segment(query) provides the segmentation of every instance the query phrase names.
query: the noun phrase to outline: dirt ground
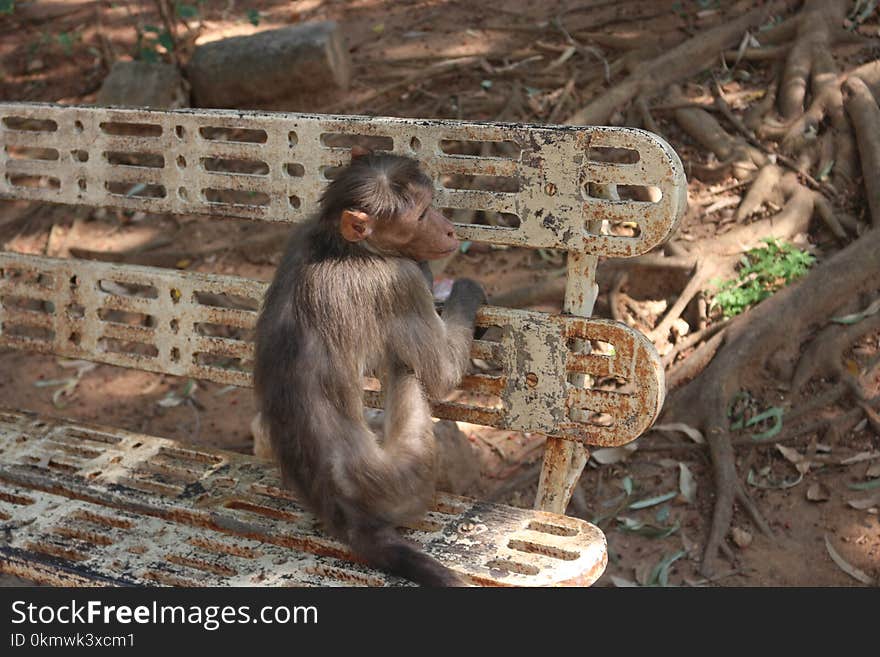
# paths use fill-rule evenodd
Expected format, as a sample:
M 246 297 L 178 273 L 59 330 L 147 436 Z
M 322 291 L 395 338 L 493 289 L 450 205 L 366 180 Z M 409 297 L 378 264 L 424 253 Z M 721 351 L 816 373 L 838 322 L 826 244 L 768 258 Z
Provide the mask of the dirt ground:
M 341 23 L 356 70 L 351 89 L 284 100 L 271 109 L 427 117 L 560 122 L 605 87 L 580 83 L 604 61 L 581 53 L 548 71 L 543 69 L 566 51 L 564 33 L 637 37 L 652 34 L 660 47 L 677 42 L 740 11 L 740 3 L 652 1 L 580 2 L 511 0 L 503 3 L 427 0 L 198 1 L 198 20 L 190 20 L 201 41 L 304 21 L 332 19 Z M 847 562 L 880 582 L 880 499 L 876 489 L 852 489 L 879 474 L 880 436 L 864 421 L 843 435 L 808 434 L 786 444 L 801 456 L 800 469 L 777 448 L 738 447 L 737 470 L 773 530 L 772 538 L 760 534 L 740 508 L 735 509 L 726 570 L 708 582 L 698 572 L 712 511 L 714 483 L 708 453 L 688 440 L 651 431 L 626 452 L 589 462 L 568 512 L 599 523 L 608 535 L 610 563 L 600 585 L 660 583 L 672 585 L 763 586 L 859 586 L 830 556 L 827 543 Z M 52 397 L 78 371 L 57 358 L 0 350 L 0 405 L 96 422 L 190 442 L 246 452 L 253 448 L 249 427 L 255 407 L 251 391 L 201 381 L 192 395 L 199 404 L 160 404 L 189 384 L 186 380 L 100 365 L 83 370 L 71 394 Z M 0 99 L 72 103 L 92 103 L 113 55 L 124 59 L 135 53 L 136 25 L 160 25 L 153 2 L 17 1 L 14 15 L 0 17 Z M 9 251 L 66 256 L 71 246 L 94 251 L 122 251 L 171 237 L 149 254 L 173 252 L 188 244 L 219 245 L 214 253 L 174 264 L 194 270 L 270 280 L 280 253 L 223 247 L 268 227 L 244 221 L 122 213 L 0 202 L 0 240 Z M 482 477 L 471 493 L 528 508 L 534 499 L 543 437 L 461 424 L 480 462 Z M 474 276 L 494 295 L 556 276 L 565 263 L 561 254 L 517 249 L 489 249 L 476 245 L 450 262 L 444 277 Z M 686 275 L 634 268 L 625 287 L 629 324 L 648 332 L 686 283 Z M 730 178 L 713 185 L 691 182 L 691 205 L 681 228 L 683 239 L 693 241 L 728 230 L 734 207 L 717 203 L 737 188 Z M 658 124 L 687 165 L 705 158 L 665 114 L 657 112 Z M 786 400 L 777 380 L 760 378 L 749 392 L 766 407 Z M 610 317 L 608 293 L 617 269 L 601 265 L 597 316 Z M 870 361 L 880 349 L 880 334 L 863 337 L 850 356 L 856 364 Z M 487 65 L 432 70 L 435 63 L 466 56 L 483 56 Z M 372 98 L 371 92 L 421 69 L 425 76 Z M 832 238 L 819 228 L 808 237 L 819 252 Z M 561 295 L 529 307 L 550 311 L 561 311 Z M 542 67 L 512 66 L 540 54 Z M 249 10 L 259 11 L 258 25 L 251 24 Z M 880 379 L 869 382 L 875 396 L 880 390 Z M 825 382 L 817 381 L 813 392 L 820 393 Z

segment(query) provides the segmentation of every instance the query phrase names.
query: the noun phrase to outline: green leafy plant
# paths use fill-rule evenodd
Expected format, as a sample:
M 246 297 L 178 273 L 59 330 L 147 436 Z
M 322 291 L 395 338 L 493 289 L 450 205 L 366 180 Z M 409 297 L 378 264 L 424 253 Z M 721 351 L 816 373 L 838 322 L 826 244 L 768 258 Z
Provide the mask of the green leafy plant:
M 14 0 L 0 0 L 0 14 L 10 14 L 14 13 L 15 4 Z
M 252 8 L 247 10 L 246 15 L 248 20 L 252 25 L 257 26 L 259 25 L 261 18 L 261 13 L 256 9 Z
M 710 282 L 718 288 L 711 305 L 722 310 L 724 317 L 732 317 L 737 315 L 770 296 L 775 292 L 806 273 L 815 260 L 814 256 L 789 244 L 780 242 L 773 238 L 764 238 L 765 246 L 757 247 L 744 254 L 736 278 L 724 281 L 716 279 Z

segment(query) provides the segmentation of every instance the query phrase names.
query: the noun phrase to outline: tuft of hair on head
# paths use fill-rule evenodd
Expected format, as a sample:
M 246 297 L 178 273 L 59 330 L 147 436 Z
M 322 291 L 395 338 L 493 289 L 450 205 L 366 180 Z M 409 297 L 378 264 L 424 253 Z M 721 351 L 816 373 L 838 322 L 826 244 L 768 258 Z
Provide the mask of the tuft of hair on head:
M 432 182 L 421 168 L 419 162 L 409 157 L 387 153 L 371 152 L 355 157 L 326 188 L 320 199 L 321 218 L 335 220 L 345 210 L 360 210 L 380 221 L 392 219 L 413 206 L 416 189 L 421 188 L 432 189 Z

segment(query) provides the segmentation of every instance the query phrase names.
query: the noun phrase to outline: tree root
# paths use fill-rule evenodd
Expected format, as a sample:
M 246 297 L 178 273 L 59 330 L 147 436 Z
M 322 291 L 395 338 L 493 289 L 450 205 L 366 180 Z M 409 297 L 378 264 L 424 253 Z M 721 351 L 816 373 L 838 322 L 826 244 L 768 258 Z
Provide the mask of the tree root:
M 717 496 L 711 529 L 703 558 L 702 571 L 708 573 L 715 572 L 718 553 L 724 543 L 732 517 L 734 501 L 739 501 L 752 516 L 756 510 L 737 479 L 733 448 L 727 417 L 727 406 L 755 368 L 763 369 L 774 356 L 781 356 L 798 347 L 809 328 L 817 322 L 824 322 L 844 303 L 856 296 L 876 289 L 880 280 L 880 261 L 876 256 L 880 243 L 880 230 L 872 230 L 815 268 L 800 282 L 783 290 L 730 323 L 724 333 L 703 344 L 685 363 L 690 363 L 701 350 L 717 349 L 717 353 L 701 374 L 670 395 L 663 420 L 684 422 L 702 431 L 706 437 L 715 470 Z M 780 332 L 780 322 L 785 322 L 785 330 Z
M 847 78 L 859 78 L 868 86 L 874 98 L 880 98 L 880 60 L 874 60 L 861 65 L 854 69 L 850 70 L 847 74 Z
M 703 71 L 715 62 L 719 51 L 735 46 L 745 32 L 763 23 L 767 17 L 783 12 L 795 4 L 786 0 L 778 0 L 716 27 L 702 32 L 658 57 L 638 64 L 628 77 L 573 114 L 567 123 L 572 124 L 600 125 L 607 124 L 612 114 L 637 97 L 652 95 L 674 83 Z
M 722 163 L 730 165 L 732 174 L 740 180 L 754 175 L 758 168 L 766 164 L 767 158 L 761 151 L 748 143 L 745 138 L 732 136 L 725 130 L 714 116 L 704 109 L 689 107 L 683 107 L 675 110 L 674 115 L 677 122 L 686 132 L 702 146 L 714 154 Z M 672 102 L 684 102 L 685 98 L 678 86 L 673 84 L 669 95 Z
M 849 372 L 843 362 L 843 353 L 859 338 L 871 331 L 880 330 L 880 312 L 855 324 L 844 326 L 837 324 L 829 324 L 814 338 L 799 360 L 792 381 L 792 389 L 799 392 L 811 378 L 822 376 L 832 376 L 842 381 L 855 393 L 860 397 L 864 397 L 855 375 Z
M 708 281 L 714 277 L 722 276 L 731 271 L 742 253 L 755 245 L 763 238 L 789 239 L 798 234 L 806 232 L 816 207 L 816 201 L 822 196 L 800 184 L 793 173 L 786 173 L 779 181 L 778 187 L 787 200 L 782 210 L 774 216 L 739 227 L 699 247 L 691 259 L 696 256 L 696 269 L 688 283 L 676 301 L 663 318 L 649 334 L 653 340 L 668 341 L 668 332 L 674 322 L 680 318 L 688 305 L 703 289 Z M 670 373 L 669 378 L 677 383 L 686 378 L 695 376 L 701 360 Z M 688 360 L 705 354 L 698 349 Z
M 677 341 L 673 348 L 667 354 L 662 357 L 661 361 L 665 368 L 669 366 L 681 352 L 694 346 L 705 340 L 714 336 L 725 329 L 730 320 L 725 319 L 691 333 Z
M 694 297 L 702 291 L 706 283 L 718 272 L 715 261 L 711 259 L 706 259 L 698 262 L 695 272 L 675 302 L 661 320 L 648 335 L 649 339 L 667 341 L 669 332 L 675 321 L 679 319 L 687 306 Z
M 669 369 L 666 374 L 666 386 L 668 391 L 672 392 L 684 384 L 697 378 L 710 363 L 724 342 L 725 338 L 724 332 L 719 332 L 694 350 L 692 354 Z
M 817 67 L 817 56 L 821 53 L 829 53 L 833 42 L 843 29 L 842 24 L 850 4 L 848 0 L 806 0 L 803 8 L 796 18 L 797 23 L 795 41 L 787 58 L 779 91 L 779 108 L 783 117 L 791 121 L 803 113 L 808 83 L 811 75 Z
M 715 154 L 737 179 L 742 180 L 754 178 L 756 168 L 763 167 L 769 162 L 777 162 L 798 174 L 811 188 L 822 191 L 830 196 L 834 196 L 837 192 L 832 187 L 813 178 L 808 172 L 812 153 L 802 152 L 799 162 L 760 143 L 752 130 L 746 122 L 733 114 L 732 110 L 723 97 L 719 86 L 715 84 L 715 105 L 740 135 L 736 136 L 729 134 L 710 113 L 703 109 L 683 106 L 675 110 L 675 117 L 677 121 L 686 132 L 703 146 Z M 686 100 L 677 86 L 672 86 L 670 94 L 675 103 L 683 105 Z
M 860 156 L 867 198 L 872 217 L 872 225 L 876 228 L 880 227 L 880 181 L 877 176 L 880 172 L 880 109 L 865 81 L 858 77 L 850 77 L 845 85 L 850 95 L 846 107 L 853 122 L 858 139 Z
M 836 187 L 841 188 L 850 185 L 855 171 L 855 147 L 850 126 L 843 105 L 841 86 L 843 79 L 836 67 L 832 54 L 832 47 L 836 44 L 850 41 L 851 36 L 842 26 L 850 3 L 846 0 L 807 0 L 797 18 L 796 36 L 781 74 L 778 97 L 779 110 L 785 122 L 781 127 L 782 150 L 796 154 L 813 147 L 820 125 L 827 115 L 830 120 L 833 148 L 833 158 L 824 158 L 823 167 L 833 160 L 833 175 Z M 805 110 L 808 87 L 812 100 Z
M 774 164 L 768 164 L 760 169 L 736 212 L 735 219 L 740 222 L 746 219 L 759 210 L 762 205 L 768 200 L 778 188 L 782 175 L 782 170 Z
M 609 292 L 609 299 L 608 301 L 612 318 L 617 321 L 623 322 L 623 316 L 620 310 L 621 299 L 620 298 L 622 288 L 628 280 L 628 274 L 624 271 L 616 274 L 613 286 Z

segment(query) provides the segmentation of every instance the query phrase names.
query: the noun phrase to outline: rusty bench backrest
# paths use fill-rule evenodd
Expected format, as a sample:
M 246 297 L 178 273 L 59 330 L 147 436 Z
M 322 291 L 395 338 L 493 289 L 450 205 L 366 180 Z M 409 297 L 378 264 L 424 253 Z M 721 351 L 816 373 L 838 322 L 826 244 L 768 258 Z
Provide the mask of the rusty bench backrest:
M 294 222 L 309 216 L 334 169 L 346 163 L 353 138 L 366 138 L 373 147 L 419 158 L 434 181 L 437 207 L 480 211 L 501 217 L 500 225 L 456 225 L 460 239 L 499 244 L 562 249 L 570 255 L 565 314 L 559 315 L 491 307 L 481 309 L 478 324 L 501 327 L 498 341 L 476 341 L 473 354 L 495 365 L 495 373 L 469 376 L 461 387 L 473 393 L 466 402 L 437 402 L 436 415 L 599 445 L 618 445 L 637 438 L 658 415 L 664 397 L 663 370 L 651 343 L 638 332 L 614 321 L 588 319 L 596 292 L 593 278 L 597 256 L 635 256 L 661 243 L 674 231 L 686 205 L 686 182 L 679 158 L 660 137 L 635 129 L 473 123 L 450 121 L 203 110 L 152 111 L 8 103 L 0 105 L 0 198 Z M 4 253 L 0 257 L 0 344 L 160 372 L 248 386 L 252 345 L 249 334 L 265 284 L 237 277 Z M 597 198 L 589 190 L 612 183 L 648 188 L 650 201 Z M 114 321 L 110 309 L 153 318 L 135 325 Z M 367 403 L 381 406 L 381 392 L 367 390 Z M 481 155 L 465 154 L 467 141 L 479 143 Z M 583 349 L 588 342 L 605 343 L 604 352 Z M 226 338 L 210 328 L 226 326 Z

